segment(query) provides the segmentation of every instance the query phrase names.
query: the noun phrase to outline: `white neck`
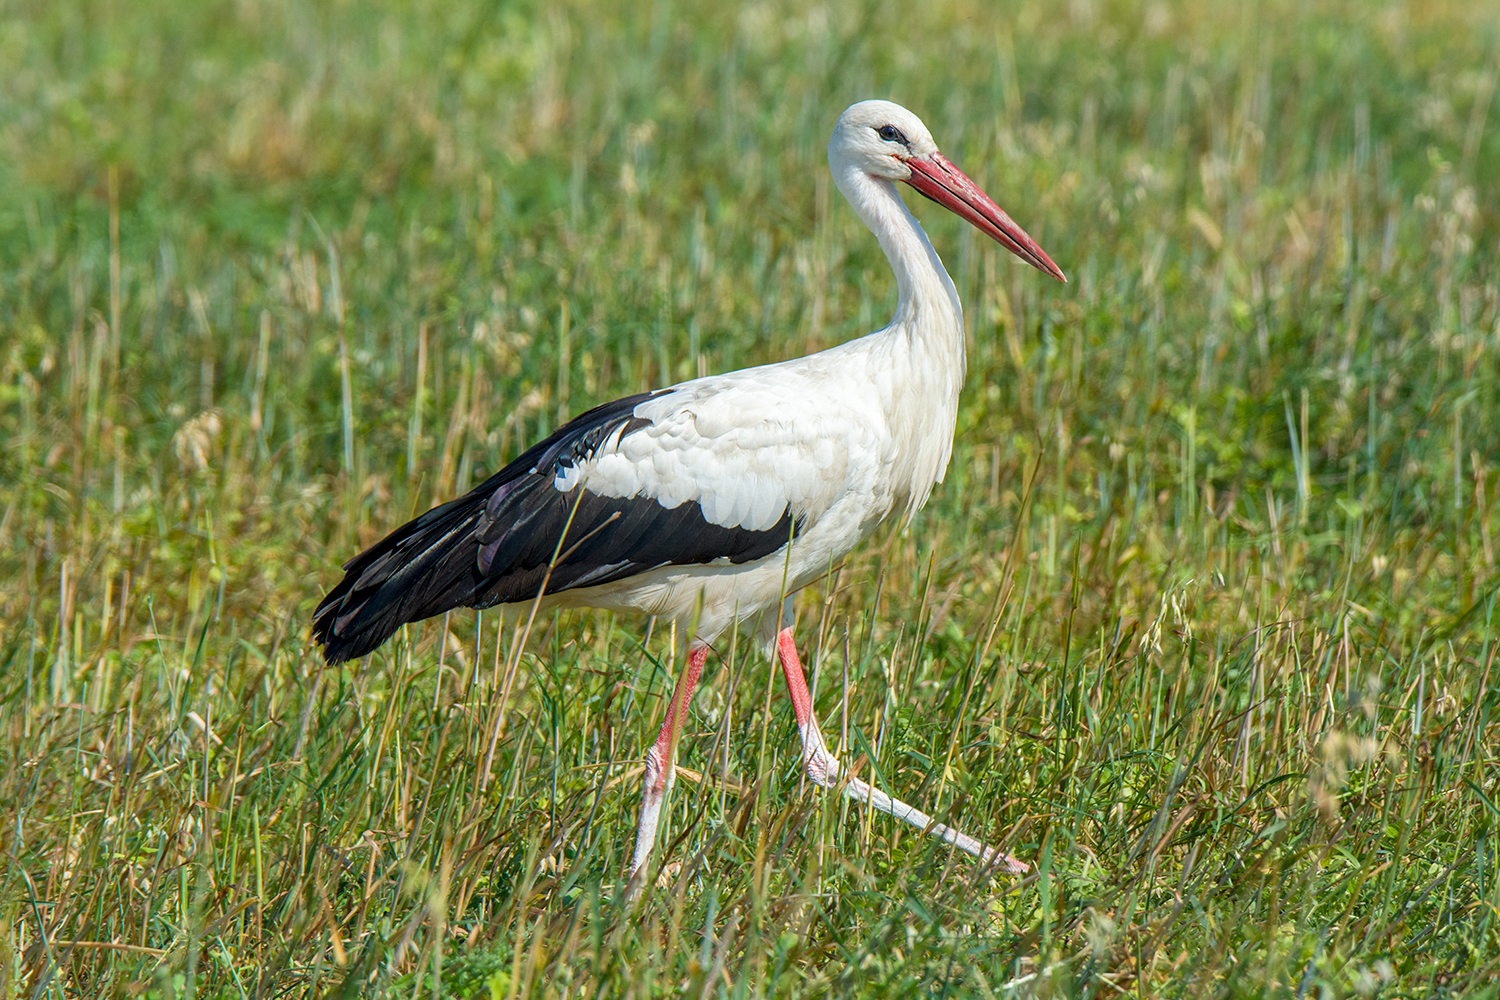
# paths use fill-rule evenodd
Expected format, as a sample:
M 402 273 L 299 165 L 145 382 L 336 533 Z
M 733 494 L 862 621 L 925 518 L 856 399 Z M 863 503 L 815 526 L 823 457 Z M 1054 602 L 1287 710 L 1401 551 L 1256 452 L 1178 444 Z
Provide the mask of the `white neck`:
M 910 339 L 929 342 L 912 345 L 917 349 L 948 355 L 957 367 L 957 380 L 961 385 L 965 363 L 963 321 L 960 301 L 955 287 L 925 232 L 897 193 L 893 181 L 878 178 L 849 163 L 831 163 L 836 184 L 867 227 L 875 234 L 897 278 L 898 302 L 888 332 L 902 331 Z
M 881 398 L 891 424 L 910 444 L 888 472 L 904 502 L 908 518 L 924 504 L 934 482 L 941 482 L 951 453 L 959 396 L 966 368 L 963 316 L 956 288 L 918 222 L 906 208 L 891 180 L 875 177 L 830 152 L 830 163 L 835 181 L 862 221 L 877 237 L 898 281 L 898 304 L 889 326 L 859 341 L 871 366 L 872 386 Z

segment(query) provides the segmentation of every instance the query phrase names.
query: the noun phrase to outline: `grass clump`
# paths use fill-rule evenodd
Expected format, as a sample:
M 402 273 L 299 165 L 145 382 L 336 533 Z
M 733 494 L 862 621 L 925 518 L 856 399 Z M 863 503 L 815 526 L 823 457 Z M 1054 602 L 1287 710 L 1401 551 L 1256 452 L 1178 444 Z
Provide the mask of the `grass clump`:
M 929 3 L 920 9 L 660 4 L 627 14 L 606 3 L 300 6 L 277 1 L 12 4 L 0 17 L 0 395 L 0 849 L 0 995 L 1287 995 L 1443 995 L 1493 992 L 1500 954 L 1495 556 L 1500 313 L 1495 5 Z M 804 788 L 790 713 L 749 644 L 722 642 L 692 713 L 661 846 L 661 885 L 636 912 L 619 906 L 620 873 L 634 834 L 637 770 L 677 668 L 672 636 L 635 621 L 575 613 L 540 623 L 527 642 L 472 613 L 409 629 L 367 662 L 328 670 L 309 647 L 304 623 L 341 561 L 413 513 L 462 490 L 574 412 L 616 395 L 816 349 L 881 325 L 895 291 L 876 246 L 829 189 L 821 151 L 839 110 L 870 95 L 896 98 L 922 115 L 952 158 L 1010 209 L 1074 279 L 1054 286 L 953 222 L 917 206 L 966 301 L 971 368 L 949 477 L 908 532 L 877 536 L 800 603 L 820 718 L 873 780 L 1038 864 L 1029 880 L 974 882 L 970 865 L 914 832 Z

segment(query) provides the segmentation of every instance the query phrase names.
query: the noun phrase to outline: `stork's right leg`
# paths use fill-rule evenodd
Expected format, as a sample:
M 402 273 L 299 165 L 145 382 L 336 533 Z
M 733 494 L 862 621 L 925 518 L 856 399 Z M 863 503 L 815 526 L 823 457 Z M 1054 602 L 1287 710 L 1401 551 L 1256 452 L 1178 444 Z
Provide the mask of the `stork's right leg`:
M 838 787 L 842 765 L 827 747 L 812 711 L 812 701 L 791 629 L 786 627 L 777 636 L 777 650 L 790 695 L 803 745 L 804 766 L 808 775 L 815 783 L 828 788 Z M 1024 874 L 1030 867 L 1025 863 L 998 851 L 955 829 L 933 821 L 928 815 L 854 777 L 849 777 L 844 787 L 846 795 L 930 833 L 989 864 L 994 864 L 1013 874 Z
M 687 664 L 676 685 L 656 742 L 647 752 L 645 765 L 637 840 L 628 871 L 626 898 L 633 898 L 639 893 L 646 865 L 653 848 L 660 811 L 673 783 L 675 766 L 675 748 L 690 701 L 708 655 L 708 646 L 694 643 L 690 645 Z

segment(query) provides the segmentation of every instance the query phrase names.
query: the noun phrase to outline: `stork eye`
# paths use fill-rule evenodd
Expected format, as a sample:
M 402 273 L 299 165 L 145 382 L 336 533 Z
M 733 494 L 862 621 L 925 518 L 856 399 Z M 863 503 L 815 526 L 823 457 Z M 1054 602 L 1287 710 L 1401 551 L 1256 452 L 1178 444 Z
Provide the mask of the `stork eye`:
M 876 130 L 878 136 L 885 141 L 893 141 L 909 146 L 909 141 L 902 131 L 894 126 L 890 125 L 885 125 Z

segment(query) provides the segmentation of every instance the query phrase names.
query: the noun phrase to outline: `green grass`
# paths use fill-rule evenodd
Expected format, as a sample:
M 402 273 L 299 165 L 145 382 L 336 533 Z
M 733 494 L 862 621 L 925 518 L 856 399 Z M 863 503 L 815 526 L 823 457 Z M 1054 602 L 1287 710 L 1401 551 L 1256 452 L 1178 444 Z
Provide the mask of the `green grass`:
M 0 7 L 0 971 L 0 997 L 195 996 L 1433 996 L 1500 992 L 1500 684 L 1495 536 L 1500 533 L 1500 8 L 1493 3 L 960 3 L 837 5 L 577 2 L 511 5 L 17 2 Z M 880 251 L 828 183 L 822 148 L 840 109 L 869 95 L 901 100 L 1072 277 L 1053 284 L 925 203 L 916 205 L 967 303 L 971 368 L 949 477 L 907 532 L 879 534 L 800 601 L 800 629 L 829 737 L 877 783 L 1038 865 L 1035 878 L 974 883 L 971 864 L 911 830 L 804 787 L 791 713 L 768 663 L 746 642 L 721 642 L 686 728 L 679 781 L 659 840 L 662 884 L 634 911 L 618 902 L 638 804 L 637 768 L 680 660 L 665 629 L 596 613 L 539 621 L 525 643 L 471 612 L 409 629 L 367 662 L 328 670 L 309 647 L 305 622 L 344 559 L 411 515 L 465 488 L 574 412 L 612 396 L 817 349 L 883 324 L 895 294 Z

